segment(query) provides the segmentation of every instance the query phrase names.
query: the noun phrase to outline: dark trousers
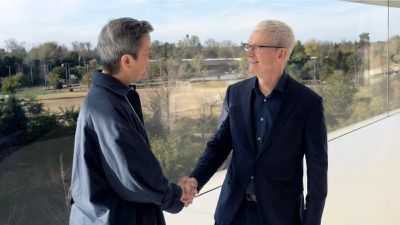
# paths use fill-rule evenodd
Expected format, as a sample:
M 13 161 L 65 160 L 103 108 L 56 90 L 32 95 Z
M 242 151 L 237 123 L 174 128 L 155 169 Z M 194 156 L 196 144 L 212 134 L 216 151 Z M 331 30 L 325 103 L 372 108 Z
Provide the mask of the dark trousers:
M 238 211 L 237 212 L 231 225 L 261 225 L 260 219 L 259 216 L 257 209 L 257 203 L 255 202 L 249 201 L 244 198 Z

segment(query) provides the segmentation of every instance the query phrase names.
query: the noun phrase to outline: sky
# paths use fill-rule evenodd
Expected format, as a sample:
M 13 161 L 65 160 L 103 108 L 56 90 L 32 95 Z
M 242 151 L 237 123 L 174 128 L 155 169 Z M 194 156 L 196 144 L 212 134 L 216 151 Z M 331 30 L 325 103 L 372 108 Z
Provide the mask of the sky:
M 153 26 L 155 31 L 151 33 L 152 40 L 175 43 L 184 38 L 186 34 L 198 36 L 203 43 L 208 39 L 212 38 L 217 41 L 230 40 L 236 43 L 245 42 L 254 26 L 263 19 L 276 19 L 281 20 L 291 26 L 297 39 L 303 42 L 312 39 L 335 42 L 358 40 L 358 35 L 363 32 L 369 32 L 371 41 L 383 41 L 387 39 L 387 7 L 374 6 L 335 0 L 0 0 L 0 48 L 5 48 L 5 40 L 14 39 L 18 42 L 23 42 L 27 49 L 44 42 L 53 41 L 71 48 L 71 41 L 91 42 L 94 47 L 97 43 L 97 37 L 101 29 L 110 19 L 122 17 L 131 17 L 136 19 L 149 21 Z M 400 8 L 390 8 L 390 35 L 400 34 Z

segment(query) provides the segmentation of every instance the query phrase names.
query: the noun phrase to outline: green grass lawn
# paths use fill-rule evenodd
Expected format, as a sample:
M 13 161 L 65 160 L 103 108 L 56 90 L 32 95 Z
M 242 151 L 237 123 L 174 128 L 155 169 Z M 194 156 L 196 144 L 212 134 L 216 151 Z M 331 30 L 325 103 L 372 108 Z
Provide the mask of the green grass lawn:
M 27 90 L 20 91 L 16 93 L 15 92 L 15 96 L 19 98 L 27 97 L 28 96 L 32 96 L 37 97 L 35 96 L 50 94 L 62 92 L 64 92 L 67 90 L 43 90 L 33 90 L 29 89 Z M 0 98 L 5 98 L 7 95 L 0 94 Z

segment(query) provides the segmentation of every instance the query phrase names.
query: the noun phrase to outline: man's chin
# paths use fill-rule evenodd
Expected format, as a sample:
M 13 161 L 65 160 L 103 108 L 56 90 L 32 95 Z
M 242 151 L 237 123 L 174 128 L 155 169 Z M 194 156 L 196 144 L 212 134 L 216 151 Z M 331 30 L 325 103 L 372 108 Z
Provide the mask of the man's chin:
M 250 69 L 249 67 L 248 72 L 250 74 L 255 74 L 258 72 L 254 69 Z

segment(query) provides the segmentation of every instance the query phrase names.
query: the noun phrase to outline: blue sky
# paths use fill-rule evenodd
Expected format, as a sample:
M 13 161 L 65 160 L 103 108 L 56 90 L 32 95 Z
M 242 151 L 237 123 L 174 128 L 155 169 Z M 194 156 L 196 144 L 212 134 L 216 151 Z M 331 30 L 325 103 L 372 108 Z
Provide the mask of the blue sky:
M 35 45 L 48 41 L 55 41 L 68 47 L 72 41 L 90 42 L 95 46 L 98 33 L 103 25 L 112 18 L 125 17 L 130 17 L 147 20 L 154 26 L 155 30 L 152 34 L 152 40 L 158 40 L 164 42 L 176 42 L 185 37 L 186 34 L 198 36 L 202 42 L 210 38 L 220 41 L 229 40 L 239 43 L 247 40 L 253 26 L 261 20 L 269 18 L 282 20 L 291 26 L 295 32 L 296 38 L 304 42 L 312 38 L 317 40 L 339 42 L 343 40 L 357 40 L 360 33 L 369 31 L 371 40 L 385 40 L 387 33 L 387 8 L 334 0 L 189 0 L 29 0 L 0 0 L 0 12 L 0 48 L 4 46 L 4 41 L 12 38 L 20 42 L 24 42 L 28 49 Z M 400 8 L 390 8 L 391 34 L 400 34 Z

